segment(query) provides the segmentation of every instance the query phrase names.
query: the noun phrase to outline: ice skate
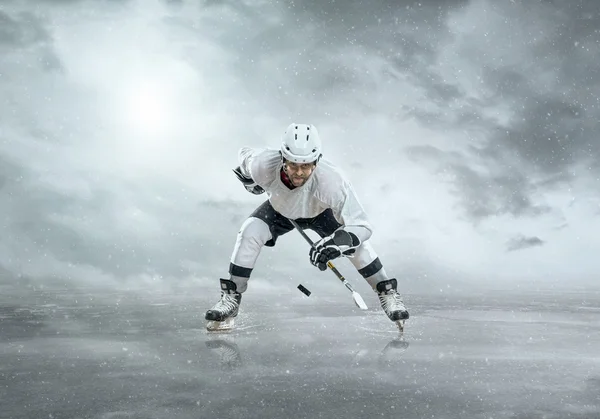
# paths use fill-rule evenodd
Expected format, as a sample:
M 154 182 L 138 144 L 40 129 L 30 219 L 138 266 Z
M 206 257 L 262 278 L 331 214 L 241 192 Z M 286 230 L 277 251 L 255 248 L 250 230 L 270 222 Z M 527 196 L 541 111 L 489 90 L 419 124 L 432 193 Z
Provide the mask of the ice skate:
M 221 290 L 221 299 L 210 309 L 205 314 L 205 320 L 208 320 L 206 327 L 208 331 L 224 331 L 231 330 L 234 326 L 235 318 L 238 314 L 242 296 L 237 290 L 236 285 L 232 280 L 220 279 L 222 292 Z
M 404 304 L 400 295 L 397 291 L 397 280 L 394 278 L 388 280 L 379 282 L 376 286 L 376 288 L 381 306 L 388 318 L 396 324 L 400 331 L 404 330 L 405 321 L 409 318 L 409 314 Z

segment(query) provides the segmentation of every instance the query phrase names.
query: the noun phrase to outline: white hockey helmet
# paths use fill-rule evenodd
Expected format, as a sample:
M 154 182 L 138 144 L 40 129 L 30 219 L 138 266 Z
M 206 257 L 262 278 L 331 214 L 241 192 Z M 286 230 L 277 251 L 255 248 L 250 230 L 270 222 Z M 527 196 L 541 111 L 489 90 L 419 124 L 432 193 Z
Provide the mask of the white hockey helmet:
M 321 141 L 317 130 L 314 125 L 292 123 L 287 128 L 282 137 L 281 149 L 282 157 L 291 162 L 296 163 L 309 163 L 318 161 L 322 154 L 322 150 Z

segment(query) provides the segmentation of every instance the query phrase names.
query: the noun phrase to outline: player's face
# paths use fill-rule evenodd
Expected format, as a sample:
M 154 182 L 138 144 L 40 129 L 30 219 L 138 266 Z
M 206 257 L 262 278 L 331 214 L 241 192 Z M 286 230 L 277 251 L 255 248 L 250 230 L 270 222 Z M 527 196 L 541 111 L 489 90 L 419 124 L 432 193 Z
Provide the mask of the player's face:
M 315 163 L 301 163 L 285 162 L 284 166 L 284 170 L 287 175 L 290 179 L 294 186 L 298 187 L 303 185 L 307 180 L 312 173 L 315 167 Z

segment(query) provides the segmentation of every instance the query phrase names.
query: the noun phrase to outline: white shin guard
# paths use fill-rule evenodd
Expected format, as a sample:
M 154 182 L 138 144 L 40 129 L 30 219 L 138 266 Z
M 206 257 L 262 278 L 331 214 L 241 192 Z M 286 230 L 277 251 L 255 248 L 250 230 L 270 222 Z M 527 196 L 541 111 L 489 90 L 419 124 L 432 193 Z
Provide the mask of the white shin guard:
M 257 259 L 264 245 L 272 236 L 268 225 L 263 220 L 253 217 L 249 217 L 244 222 L 239 230 L 234 248 L 231 257 L 230 262 L 236 266 L 249 269 L 253 269 Z M 243 293 L 247 288 L 248 278 L 246 277 L 231 275 L 231 280 L 236 284 L 238 292 Z
M 379 257 L 368 240 L 363 242 L 357 249 L 353 258 L 349 258 L 350 261 L 358 271 L 365 268 L 376 260 Z M 383 266 L 377 272 L 365 278 L 371 287 L 375 290 L 377 283 L 390 279 L 389 278 Z

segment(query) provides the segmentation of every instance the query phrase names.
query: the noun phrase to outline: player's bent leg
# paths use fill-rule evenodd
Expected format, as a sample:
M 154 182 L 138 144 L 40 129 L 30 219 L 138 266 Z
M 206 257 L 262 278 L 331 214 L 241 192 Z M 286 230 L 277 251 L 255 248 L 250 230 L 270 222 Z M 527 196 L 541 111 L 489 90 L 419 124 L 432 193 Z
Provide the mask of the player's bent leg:
M 242 293 L 246 291 L 249 278 L 259 255 L 264 245 L 271 237 L 269 226 L 264 221 L 250 216 L 242 225 L 238 233 L 234 249 L 231 256 L 229 269 L 230 279 L 220 279 L 221 293 L 221 298 L 214 306 L 205 313 L 205 319 L 209 321 L 207 328 L 211 330 L 221 330 L 230 328 L 233 320 L 238 314 L 242 298 Z
M 263 247 L 272 237 L 269 226 L 263 220 L 253 217 L 248 217 L 242 225 L 237 235 L 236 242 L 231 256 L 229 270 L 230 278 L 235 284 L 237 288 L 237 292 L 242 293 L 246 291 L 249 278 Z
M 357 249 L 353 258 L 348 258 L 358 271 L 374 290 L 377 294 L 382 308 L 390 320 L 395 321 L 402 321 L 409 318 L 409 314 L 397 289 L 397 278 L 389 278 L 378 256 L 369 241 L 364 241 Z

